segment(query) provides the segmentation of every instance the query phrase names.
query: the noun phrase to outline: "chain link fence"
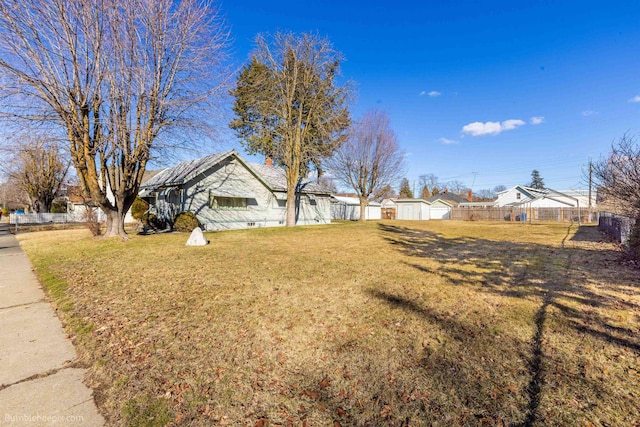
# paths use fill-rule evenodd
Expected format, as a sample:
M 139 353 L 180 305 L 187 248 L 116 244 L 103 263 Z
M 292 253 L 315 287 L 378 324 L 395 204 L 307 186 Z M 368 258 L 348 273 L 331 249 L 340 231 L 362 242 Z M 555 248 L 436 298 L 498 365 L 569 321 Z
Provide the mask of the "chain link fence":
M 599 216 L 598 229 L 611 236 L 619 242 L 623 244 L 627 244 L 631 235 L 634 226 L 636 222 L 635 218 L 625 216 L 609 212 L 601 212 Z

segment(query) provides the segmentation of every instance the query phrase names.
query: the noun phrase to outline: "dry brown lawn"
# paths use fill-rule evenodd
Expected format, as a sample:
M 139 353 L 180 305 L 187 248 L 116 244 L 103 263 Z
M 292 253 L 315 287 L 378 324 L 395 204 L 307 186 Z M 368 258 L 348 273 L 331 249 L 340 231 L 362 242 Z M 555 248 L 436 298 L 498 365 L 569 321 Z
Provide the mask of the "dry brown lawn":
M 464 425 L 640 426 L 640 275 L 620 260 L 620 253 L 592 227 L 562 224 L 537 225 L 501 223 L 387 221 L 310 227 L 249 230 L 206 234 L 212 243 L 205 247 L 185 247 L 186 234 L 134 236 L 126 243 L 93 239 L 85 229 L 21 234 L 21 243 L 42 278 L 77 347 L 81 364 L 90 367 L 87 383 L 96 389 L 97 404 L 111 425 L 379 426 Z

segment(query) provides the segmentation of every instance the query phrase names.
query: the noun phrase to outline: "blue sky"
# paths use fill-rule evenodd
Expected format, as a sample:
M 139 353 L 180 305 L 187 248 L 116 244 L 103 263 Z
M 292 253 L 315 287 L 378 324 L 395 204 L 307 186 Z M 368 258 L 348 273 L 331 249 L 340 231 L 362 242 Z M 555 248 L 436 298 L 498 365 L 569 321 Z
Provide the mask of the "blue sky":
M 422 174 L 434 173 L 443 181 L 458 180 L 478 190 L 502 184 L 508 187 L 529 182 L 532 169 L 539 170 L 548 187 L 559 189 L 586 188 L 581 171 L 589 161 L 607 153 L 613 141 L 625 133 L 640 134 L 640 2 L 636 1 L 401 1 L 227 1 L 220 4 L 233 38 L 233 60 L 239 66 L 248 59 L 256 33 L 272 33 L 278 30 L 315 31 L 327 37 L 346 59 L 342 66 L 343 77 L 356 83 L 357 96 L 351 109 L 355 119 L 373 107 L 388 112 L 400 143 L 407 154 L 407 176 L 412 182 Z

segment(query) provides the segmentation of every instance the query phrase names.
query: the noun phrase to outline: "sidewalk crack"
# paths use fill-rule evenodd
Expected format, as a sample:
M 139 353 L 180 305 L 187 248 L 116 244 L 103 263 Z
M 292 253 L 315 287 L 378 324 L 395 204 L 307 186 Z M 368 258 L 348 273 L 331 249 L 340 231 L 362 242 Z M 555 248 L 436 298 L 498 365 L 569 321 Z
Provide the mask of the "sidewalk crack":
M 23 307 L 31 305 L 40 303 L 47 302 L 44 298 L 38 300 L 26 303 L 18 304 L 10 306 L 4 307 L 0 307 L 0 311 L 5 310 L 21 307 Z
M 56 368 L 50 370 L 42 373 L 35 374 L 12 383 L 8 384 L 0 384 L 0 392 L 10 387 L 23 383 L 28 382 L 39 379 L 48 377 L 57 373 L 65 369 L 72 368 L 76 368 L 77 361 L 71 361 L 63 366 Z

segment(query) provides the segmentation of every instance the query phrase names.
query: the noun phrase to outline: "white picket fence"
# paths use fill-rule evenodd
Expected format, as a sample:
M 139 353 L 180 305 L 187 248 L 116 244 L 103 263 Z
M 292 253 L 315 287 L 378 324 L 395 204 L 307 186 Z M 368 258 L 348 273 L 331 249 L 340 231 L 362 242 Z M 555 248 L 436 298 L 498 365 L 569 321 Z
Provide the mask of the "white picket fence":
M 80 223 L 86 221 L 86 216 L 71 212 L 72 213 L 40 213 L 18 214 L 14 213 L 10 214 L 10 224 L 14 225 L 27 224 L 37 224 L 60 223 Z M 96 218 L 99 223 L 107 219 L 102 211 L 96 208 Z

